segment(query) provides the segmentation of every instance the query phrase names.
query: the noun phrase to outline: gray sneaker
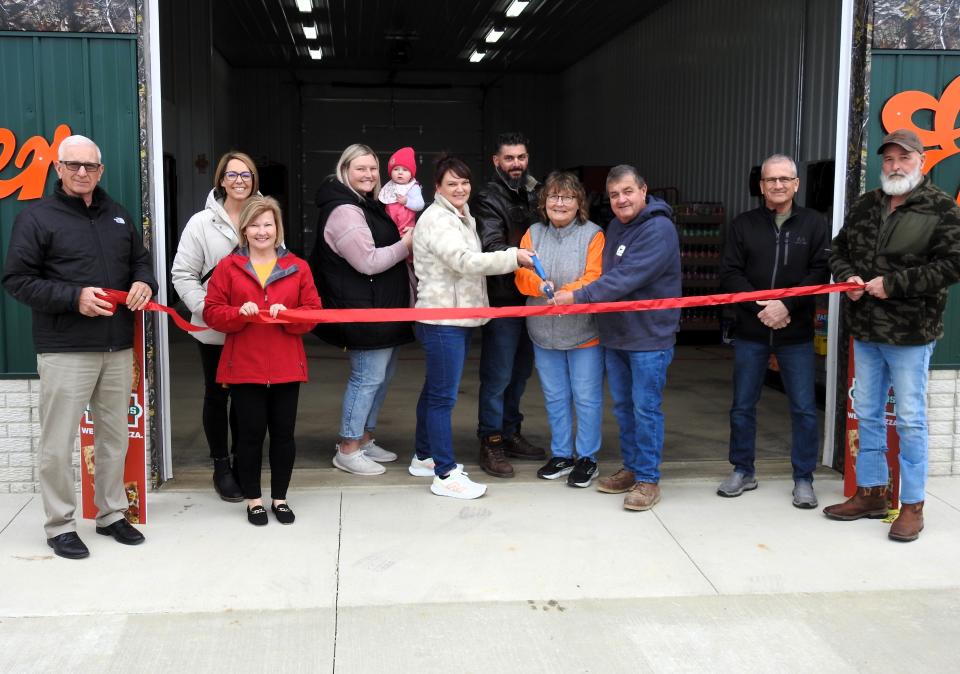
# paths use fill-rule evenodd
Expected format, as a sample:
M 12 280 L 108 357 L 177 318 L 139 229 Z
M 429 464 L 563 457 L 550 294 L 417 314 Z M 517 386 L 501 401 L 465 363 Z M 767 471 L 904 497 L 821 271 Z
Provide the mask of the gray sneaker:
M 717 494 L 724 497 L 735 497 L 739 496 L 745 491 L 757 489 L 758 483 L 754 476 L 741 473 L 733 470 L 730 475 L 720 484 L 717 490 Z
M 812 509 L 817 507 L 818 503 L 811 480 L 805 479 L 798 479 L 794 481 L 795 485 L 793 491 L 793 505 L 798 508 L 807 509 Z

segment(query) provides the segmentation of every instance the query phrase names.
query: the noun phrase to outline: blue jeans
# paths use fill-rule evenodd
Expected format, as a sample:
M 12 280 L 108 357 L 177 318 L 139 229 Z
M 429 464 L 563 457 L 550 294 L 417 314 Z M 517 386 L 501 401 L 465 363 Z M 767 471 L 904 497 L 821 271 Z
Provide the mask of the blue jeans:
M 533 353 L 532 344 L 527 333 L 525 318 L 502 318 L 489 321 L 482 329 L 482 344 L 479 374 L 480 382 L 478 412 L 478 436 L 482 438 L 491 434 L 504 434 L 507 438 L 520 431 L 523 416 L 520 411 L 520 403 L 526 384 L 533 370 Z
M 469 348 L 472 328 L 421 323 L 414 323 L 414 330 L 425 351 L 425 377 L 416 412 L 415 451 L 419 459 L 434 458 L 436 475 L 445 475 L 456 467 L 452 443 L 452 412 L 456 402 L 464 365 Z
M 545 349 L 534 344 L 535 362 L 544 396 L 547 415 L 551 431 L 551 452 L 554 457 L 573 458 L 575 447 L 577 456 L 594 458 L 601 446 L 601 430 L 603 410 L 603 347 L 598 345 L 568 350 Z M 571 412 L 576 409 L 576 442 L 572 442 L 574 421 Z
M 377 418 L 396 368 L 398 349 L 394 348 L 367 350 L 348 350 L 351 367 L 351 371 L 344 396 L 340 432 L 341 439 L 349 440 L 360 440 L 366 430 L 372 433 L 376 426 Z
M 887 445 L 887 429 L 885 421 L 885 410 L 891 383 L 895 392 L 896 429 L 899 439 L 900 451 L 899 458 L 901 487 L 900 500 L 905 504 L 914 504 L 925 500 L 925 486 L 928 468 L 927 459 L 928 448 L 926 396 L 929 362 L 936 342 L 914 346 L 898 346 L 854 340 L 855 377 L 854 384 L 854 410 L 858 419 L 859 433 L 859 451 L 856 464 L 857 485 L 863 487 L 888 486 Z
M 609 388 L 614 401 L 614 413 L 619 426 L 621 450 L 624 467 L 634 473 L 637 482 L 658 483 L 660 478 L 659 466 L 663 451 L 664 421 L 661 405 L 667 370 L 675 351 L 672 347 L 663 350 L 647 351 L 633 351 L 605 348 L 605 362 Z
M 815 361 L 812 341 L 799 344 L 778 346 L 737 338 L 734 347 L 733 401 L 730 413 L 729 461 L 737 472 L 752 476 L 755 471 L 754 465 L 756 449 L 756 407 L 761 395 L 771 352 L 776 355 L 784 388 L 789 402 L 791 421 L 791 457 L 794 479 L 812 480 L 818 457 L 819 443 L 815 391 Z

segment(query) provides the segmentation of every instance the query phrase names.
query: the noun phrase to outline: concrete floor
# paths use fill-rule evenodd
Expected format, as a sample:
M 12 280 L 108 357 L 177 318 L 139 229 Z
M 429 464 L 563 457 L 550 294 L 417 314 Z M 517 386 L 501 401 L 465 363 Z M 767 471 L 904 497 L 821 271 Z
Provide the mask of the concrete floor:
M 350 369 L 346 354 L 308 335 L 306 339 L 311 381 L 301 388 L 297 432 L 298 451 L 293 485 L 382 484 L 404 484 L 407 479 L 406 466 L 412 454 L 416 403 L 423 380 L 422 351 L 417 343 L 403 346 L 396 375 L 380 415 L 377 432 L 378 444 L 400 454 L 400 461 L 387 465 L 387 474 L 373 478 L 360 478 L 336 470 L 330 465 L 337 439 L 343 389 Z M 727 472 L 728 413 L 731 397 L 732 348 L 720 346 L 679 346 L 669 371 L 664 403 L 666 426 L 663 475 L 708 476 L 717 477 Z M 199 413 L 202 406 L 202 384 L 199 355 L 191 337 L 174 330 L 171 348 L 173 455 L 175 481 L 185 487 L 209 481 L 209 459 Z M 758 408 L 757 456 L 760 474 L 789 476 L 789 414 L 786 396 L 770 388 L 765 390 Z M 479 330 L 465 370 L 454 418 L 454 441 L 458 459 L 469 467 L 477 462 L 476 416 L 478 392 Z M 549 432 L 540 385 L 535 371 L 524 398 L 524 434 L 542 446 L 549 448 Z M 620 466 L 618 435 L 609 393 L 606 394 L 600 471 L 613 470 Z M 534 479 L 539 463 L 515 462 L 519 480 Z
M 79 532 L 91 549 L 91 558 L 75 562 L 54 557 L 43 543 L 41 498 L 35 494 L 0 495 L 0 669 L 4 672 L 452 672 L 943 672 L 956 670 L 956 645 L 960 640 L 960 478 L 934 478 L 928 485 L 925 532 L 915 544 L 891 543 L 882 521 L 833 522 L 815 510 L 800 511 L 790 506 L 790 480 L 761 478 L 759 489 L 732 500 L 716 497 L 712 480 L 666 479 L 663 501 L 646 514 L 623 511 L 620 497 L 548 482 L 498 481 L 481 500 L 465 502 L 431 496 L 424 478 L 400 487 L 387 485 L 295 488 L 289 498 L 299 518 L 293 526 L 250 527 L 240 504 L 219 502 L 210 489 L 151 492 L 145 545 L 127 548 L 93 532 L 93 522 L 81 521 Z M 841 481 L 829 474 L 816 483 L 822 506 L 841 499 Z

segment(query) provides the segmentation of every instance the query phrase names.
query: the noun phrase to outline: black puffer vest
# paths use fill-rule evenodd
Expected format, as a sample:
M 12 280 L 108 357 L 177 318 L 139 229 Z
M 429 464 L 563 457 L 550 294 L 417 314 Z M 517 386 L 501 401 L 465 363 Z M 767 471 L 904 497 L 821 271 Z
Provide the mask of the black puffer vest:
M 401 239 L 398 231 L 378 200 L 360 198 L 332 176 L 326 180 L 316 192 L 316 205 L 320 208 L 315 245 L 309 261 L 324 309 L 349 308 L 409 308 L 409 282 L 404 261 L 380 273 L 372 275 L 360 273 L 329 247 L 324 238 L 325 225 L 334 209 L 342 205 L 352 205 L 362 209 L 377 248 L 396 244 Z M 389 348 L 414 341 L 411 324 L 407 322 L 389 322 L 385 323 L 346 323 L 320 324 L 312 331 L 325 342 L 344 348 L 362 350 Z

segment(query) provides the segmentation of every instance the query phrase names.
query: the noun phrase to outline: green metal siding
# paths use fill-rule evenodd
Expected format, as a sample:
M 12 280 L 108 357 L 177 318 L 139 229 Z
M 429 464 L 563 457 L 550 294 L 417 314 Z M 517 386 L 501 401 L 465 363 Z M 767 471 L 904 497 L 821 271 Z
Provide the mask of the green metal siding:
M 960 75 L 960 52 L 914 52 L 873 50 L 872 57 L 870 108 L 867 135 L 868 155 L 866 181 L 866 189 L 871 190 L 879 186 L 880 158 L 876 153 L 877 144 L 885 134 L 881 124 L 881 112 L 884 105 L 894 94 L 907 90 L 920 90 L 939 98 L 945 87 Z M 960 286 L 956 285 L 951 288 L 945 318 L 945 335 L 938 343 L 931 361 L 931 368 L 948 369 L 960 368 Z M 960 153 L 939 162 L 929 174 L 933 182 L 950 195 L 956 196 L 960 190 Z M 922 128 L 933 129 L 933 112 L 924 110 L 913 115 L 913 123 Z M 950 120 L 950 124 L 956 124 L 958 120 Z
M 140 155 L 135 36 L 0 33 L 0 126 L 13 131 L 17 141 L 17 150 L 30 137 L 38 135 L 51 142 L 57 125 L 67 124 L 73 133 L 91 137 L 101 149 L 105 166 L 101 186 L 126 207 L 139 225 L 141 218 Z M 35 359 L 30 332 L 30 310 L 4 292 L 0 301 L 0 377 L 35 376 Z M 31 201 L 18 201 L 16 192 L 0 201 L 0 274 L 4 262 L 15 216 Z M 6 167 L 0 167 L 0 179 L 10 179 L 21 172 L 12 159 Z M 47 178 L 46 194 L 52 190 L 56 176 L 52 166 Z

